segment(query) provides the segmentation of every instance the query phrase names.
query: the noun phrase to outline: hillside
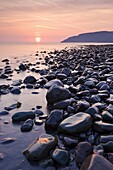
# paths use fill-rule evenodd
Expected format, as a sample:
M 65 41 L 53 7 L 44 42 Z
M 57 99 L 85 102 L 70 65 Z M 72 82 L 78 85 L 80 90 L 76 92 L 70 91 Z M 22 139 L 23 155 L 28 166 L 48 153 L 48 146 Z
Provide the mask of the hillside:
M 62 43 L 66 43 L 77 42 L 92 42 L 107 43 L 113 43 L 113 31 L 100 31 L 98 32 L 94 32 L 79 34 L 80 35 L 70 37 L 62 41 Z

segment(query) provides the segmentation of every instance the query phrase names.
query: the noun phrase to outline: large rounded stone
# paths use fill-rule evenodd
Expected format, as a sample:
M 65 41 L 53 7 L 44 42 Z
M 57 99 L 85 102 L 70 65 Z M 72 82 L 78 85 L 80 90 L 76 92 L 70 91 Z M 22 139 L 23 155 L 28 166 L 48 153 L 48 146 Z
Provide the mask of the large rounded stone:
M 62 71 L 62 73 L 66 75 L 67 76 L 69 76 L 71 74 L 71 70 L 68 68 L 63 68 Z
M 113 153 L 113 141 L 110 141 L 106 143 L 101 143 L 101 144 L 103 147 L 105 152 L 108 153 Z
M 113 124 L 109 123 L 105 123 L 100 121 L 99 122 L 95 122 L 93 128 L 94 130 L 100 133 L 111 132 L 113 131 Z
M 113 135 L 106 135 L 104 136 L 100 136 L 99 142 L 102 143 L 106 143 L 110 141 L 112 141 L 113 143 Z
M 8 115 L 10 113 L 7 111 L 0 111 L 0 116 Z
M 86 114 L 87 112 L 91 117 L 95 118 L 94 117 L 95 114 L 99 114 L 99 109 L 96 107 L 90 107 L 86 110 Z
M 102 117 L 105 122 L 109 123 L 113 123 L 113 117 L 108 111 L 104 111 L 100 114 L 102 114 Z
M 20 70 L 24 71 L 28 68 L 27 67 L 25 64 L 21 63 L 20 62 L 19 68 Z
M 77 102 L 76 107 L 77 112 L 83 112 L 90 107 L 89 101 L 88 103 L 86 100 L 81 100 Z
M 71 97 L 71 93 L 69 92 L 70 91 L 62 87 L 55 85 L 53 85 L 48 91 L 46 95 L 46 97 L 48 104 L 53 104 L 61 100 L 63 100 L 67 99 Z
M 69 157 L 69 152 L 65 150 L 60 149 L 56 149 L 56 151 L 55 149 L 52 155 L 53 160 L 54 160 L 61 165 L 65 166 L 69 163 L 70 155 Z
M 48 82 L 43 86 L 48 89 L 52 86 L 55 85 L 63 87 L 64 86 L 62 82 L 60 80 L 56 79 L 52 80 Z
M 69 99 L 65 99 L 67 100 L 60 101 L 54 104 L 54 108 L 57 109 L 65 109 L 75 101 L 75 99 L 71 98 Z
M 35 117 L 35 113 L 31 111 L 26 112 L 28 111 L 22 111 L 24 112 L 19 112 L 15 113 L 12 117 L 12 120 L 15 122 L 24 121 L 28 119 L 34 119 Z
M 77 145 L 76 152 L 76 163 L 79 164 L 83 162 L 87 156 L 91 154 L 92 150 L 92 145 L 88 142 L 81 142 Z
M 55 110 L 51 111 L 51 112 L 48 118 L 45 123 L 45 126 L 46 130 L 56 130 L 59 124 L 63 119 L 63 110 Z
M 34 84 L 36 82 L 36 78 L 33 76 L 30 75 L 26 77 L 23 82 L 26 84 Z
M 14 87 L 11 89 L 11 93 L 14 94 L 20 94 L 21 92 L 20 88 L 18 87 Z
M 42 135 L 37 139 L 36 140 L 36 141 L 26 149 L 23 153 L 26 157 L 28 160 L 37 160 L 37 161 L 47 158 L 51 149 L 57 145 L 57 139 L 51 135 L 44 134 L 46 135 Z
M 113 164 L 112 164 L 106 159 L 104 157 L 97 154 L 93 154 L 93 155 L 88 156 L 83 163 L 80 169 L 81 170 L 113 170 Z
M 65 119 L 65 120 L 60 123 L 59 127 L 59 131 L 64 133 L 68 133 L 70 134 L 82 132 L 86 131 L 90 129 L 92 124 L 92 119 L 90 115 L 86 113 L 81 112 L 79 113 L 78 113 Z
M 26 120 L 22 125 L 21 128 L 22 133 L 23 132 L 27 132 L 31 130 L 33 126 L 33 120 L 31 119 Z

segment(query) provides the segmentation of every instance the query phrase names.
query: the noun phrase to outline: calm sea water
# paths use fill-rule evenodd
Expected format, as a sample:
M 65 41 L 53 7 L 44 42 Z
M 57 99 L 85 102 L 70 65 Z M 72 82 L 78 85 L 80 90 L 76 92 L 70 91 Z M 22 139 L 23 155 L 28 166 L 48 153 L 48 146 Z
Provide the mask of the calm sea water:
M 23 58 L 23 57 L 26 58 L 33 58 L 30 56 L 34 56 L 37 50 L 38 51 L 40 51 L 38 52 L 45 50 L 48 52 L 50 51 L 54 51 L 55 49 L 59 50 L 64 48 L 67 47 L 77 47 L 81 45 L 95 45 L 93 44 L 97 45 L 101 45 L 98 43 L 67 43 L 69 44 L 65 43 L 52 43 L 54 44 L 50 43 L 51 44 L 44 43 L 46 44 L 32 44 L 34 45 L 30 44 L 31 45 L 27 44 L 18 45 L 12 44 L 0 44 L 0 60 L 4 58 L 11 58 L 13 59 L 14 57 Z

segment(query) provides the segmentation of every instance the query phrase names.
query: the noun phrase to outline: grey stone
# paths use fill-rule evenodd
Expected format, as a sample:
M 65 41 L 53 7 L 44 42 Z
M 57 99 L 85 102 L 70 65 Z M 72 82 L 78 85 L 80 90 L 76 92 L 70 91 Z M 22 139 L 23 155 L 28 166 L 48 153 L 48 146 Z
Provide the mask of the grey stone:
M 54 108 L 57 109 L 65 109 L 70 105 L 74 102 L 72 101 L 76 101 L 75 100 L 71 98 L 72 99 L 68 99 L 61 101 L 60 101 L 54 104 Z
M 92 124 L 92 119 L 90 115 L 86 113 L 81 112 L 79 113 L 78 113 L 65 119 L 65 120 L 60 123 L 59 127 L 59 131 L 64 133 L 68 133 L 70 134 L 82 132 L 89 130 Z
M 15 138 L 8 137 L 6 138 L 1 138 L 0 141 L 1 144 L 9 144 L 15 141 L 17 139 Z
M 103 147 L 105 152 L 108 153 L 113 153 L 113 141 L 110 141 L 106 143 L 101 143 L 101 144 Z
M 45 126 L 46 130 L 52 130 L 52 131 L 57 129 L 57 128 L 59 124 L 63 119 L 63 110 L 54 110 L 52 111 L 51 111 L 49 116 L 45 123 Z
M 50 150 L 54 148 L 57 144 L 57 139 L 51 135 L 44 134 L 46 135 L 42 135 L 37 139 L 36 139 L 34 143 L 27 148 L 23 153 L 26 157 L 28 160 L 38 160 L 36 161 L 42 160 L 48 157 Z
M 89 156 L 88 156 L 83 163 L 80 169 L 81 170 L 112 170 L 113 169 L 113 165 L 106 159 L 102 156 L 97 154 L 93 154 Z
M 95 122 L 93 126 L 93 129 L 98 132 L 100 133 L 111 132 L 113 131 L 113 124 L 109 123 L 104 123 L 106 122 L 97 121 L 99 122 Z
M 110 141 L 112 141 L 113 143 L 113 135 L 106 135 L 104 136 L 100 136 L 99 142 L 102 143 L 106 143 Z
M 46 97 L 48 104 L 53 104 L 61 100 L 63 100 L 67 99 L 71 97 L 71 93 L 69 92 L 70 91 L 62 87 L 55 85 L 54 85 L 51 87 L 50 88 L 47 93 L 46 96 Z
M 61 73 L 60 73 L 56 75 L 57 78 L 61 80 L 68 78 L 67 77 L 65 74 Z
M 104 122 L 111 123 L 113 123 L 113 116 L 107 111 L 103 111 L 101 114 Z
M 34 119 L 35 117 L 35 113 L 31 111 L 25 111 L 21 112 L 18 112 L 13 115 L 12 118 L 13 121 L 16 122 L 24 121 L 28 119 Z
M 36 83 L 36 78 L 33 76 L 30 75 L 26 77 L 23 82 L 26 84 L 32 84 Z
M 62 82 L 60 80 L 56 79 L 52 80 L 48 82 L 43 86 L 48 89 L 52 86 L 55 85 L 63 87 L 64 86 Z
M 85 100 L 81 100 L 77 102 L 76 107 L 76 112 L 82 112 L 86 111 L 86 108 L 87 110 L 90 106 L 89 102 L 88 102 Z
M 90 101 L 92 104 L 97 103 L 101 101 L 101 97 L 100 99 L 99 95 L 92 95 L 90 99 Z
M 92 145 L 88 142 L 81 142 L 77 145 L 76 150 L 76 162 L 77 164 L 81 164 L 85 159 L 87 156 L 91 154 L 92 150 Z
M 77 147 L 75 146 L 79 143 L 79 139 L 75 138 L 74 140 L 74 138 L 64 137 L 64 142 L 65 146 L 71 148 L 71 149 Z
M 22 125 L 21 128 L 22 133 L 23 132 L 27 132 L 31 130 L 33 126 L 33 120 L 31 119 L 26 120 Z
M 18 87 L 14 87 L 11 89 L 11 93 L 14 94 L 20 94 L 21 92 L 20 88 Z
M 99 109 L 96 107 L 90 107 L 84 112 L 88 113 L 91 117 L 94 117 L 95 114 L 99 114 Z
M 71 74 L 71 70 L 68 68 L 63 68 L 62 71 L 62 73 L 66 75 L 67 76 L 69 76 Z
M 94 147 L 93 152 L 94 154 L 98 154 L 102 156 L 104 155 L 104 149 L 100 143 L 99 145 L 95 146 Z
M 8 115 L 10 113 L 7 111 L 0 111 L 0 116 Z
M 69 163 L 70 157 L 69 152 L 65 150 L 59 149 L 55 149 L 52 155 L 53 160 L 54 160 L 61 165 L 65 166 Z

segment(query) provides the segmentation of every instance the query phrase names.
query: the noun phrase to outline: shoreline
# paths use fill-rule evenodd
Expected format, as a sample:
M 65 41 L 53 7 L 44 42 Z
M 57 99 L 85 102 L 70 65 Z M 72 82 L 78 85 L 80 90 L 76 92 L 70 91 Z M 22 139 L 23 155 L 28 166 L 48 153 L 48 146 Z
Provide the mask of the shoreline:
M 64 168 L 70 169 L 82 170 L 88 163 L 93 168 L 97 158 L 102 166 L 106 165 L 108 169 L 113 169 L 113 148 L 112 150 L 113 142 L 113 65 L 113 45 L 88 45 L 80 46 L 80 48 L 75 47 L 52 51 L 48 53 L 44 50 L 40 54 L 37 50 L 35 63 L 29 62 L 29 57 L 21 63 L 17 62 L 18 68 L 13 68 L 13 67 L 9 59 L 2 60 L 3 65 L 0 71 L 0 88 L 1 102 L 0 119 L 1 123 L 0 130 L 0 148 L 1 146 L 0 155 L 0 168 L 7 170 L 19 169 L 28 170 L 35 170 L 36 168 L 41 169 L 55 170 L 56 169 L 60 170 Z M 26 149 L 37 138 L 37 144 L 35 150 L 38 156 L 37 150 L 40 151 L 40 156 L 34 159 L 33 153 Z M 53 147 L 50 147 L 50 138 L 47 134 L 51 135 Z M 27 150 L 28 155 L 23 155 L 23 150 Z M 92 162 L 85 159 L 90 155 Z M 19 112 L 25 112 L 24 118 Z M 41 144 L 45 145 L 45 150 L 42 149 Z M 24 122 L 28 119 L 30 119 L 31 125 L 29 122 Z M 19 118 L 15 120 L 17 112 Z M 46 132 L 46 136 L 39 136 Z M 24 124 L 24 133 L 21 129 Z M 101 167 L 97 164 L 97 170 Z M 31 111 L 32 115 L 27 113 Z M 45 154 L 45 157 L 40 157 Z M 8 167 L 5 166 L 9 163 Z M 20 104 L 18 107 L 18 101 Z M 47 142 L 43 141 L 46 139 Z

